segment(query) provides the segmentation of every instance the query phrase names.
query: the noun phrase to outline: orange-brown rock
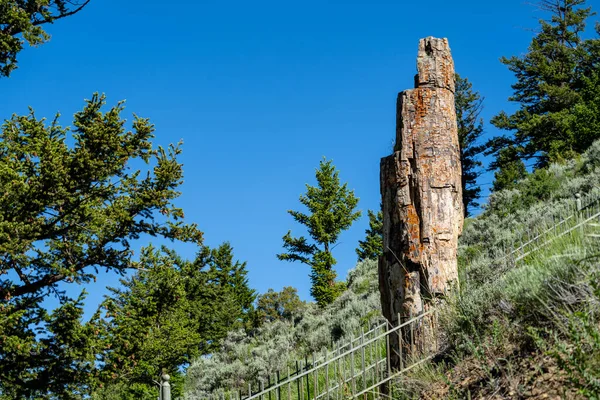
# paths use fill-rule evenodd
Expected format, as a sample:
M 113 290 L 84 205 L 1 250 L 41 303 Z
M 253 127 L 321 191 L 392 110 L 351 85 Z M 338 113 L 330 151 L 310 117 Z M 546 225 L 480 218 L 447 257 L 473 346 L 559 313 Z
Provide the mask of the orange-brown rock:
M 384 316 L 396 326 L 399 317 L 403 321 L 427 311 L 458 281 L 457 264 L 457 242 L 463 226 L 463 210 L 461 190 L 461 168 L 454 99 L 454 67 L 447 40 L 428 37 L 420 41 L 417 62 L 418 73 L 415 79 L 416 88 L 402 92 L 398 96 L 395 153 L 381 160 L 381 188 L 384 222 L 383 234 L 384 250 L 379 262 L 380 288 Z M 420 350 L 430 350 L 437 346 L 434 336 L 437 329 L 434 319 L 427 319 L 420 325 L 415 344 Z

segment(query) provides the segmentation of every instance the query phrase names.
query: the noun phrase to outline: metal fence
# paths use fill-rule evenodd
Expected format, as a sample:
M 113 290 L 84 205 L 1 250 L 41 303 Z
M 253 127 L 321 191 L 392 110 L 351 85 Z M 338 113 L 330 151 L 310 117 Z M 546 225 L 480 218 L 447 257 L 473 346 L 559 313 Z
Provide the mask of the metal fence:
M 277 381 L 268 387 L 261 386 L 255 393 L 250 384 L 247 392 L 230 392 L 212 396 L 211 399 L 233 400 L 252 399 L 268 400 L 317 399 L 346 399 L 360 396 L 365 399 L 375 399 L 380 397 L 382 385 L 398 374 L 409 370 L 425 362 L 435 355 L 433 351 L 426 353 L 416 351 L 415 338 L 422 333 L 423 326 L 422 321 L 437 314 L 438 309 L 433 309 L 397 326 L 392 326 L 387 322 L 368 332 L 371 336 L 361 335 L 333 351 L 324 353 L 320 359 L 298 361 L 296 371 L 289 371 L 284 377 L 277 373 Z M 399 356 L 402 364 L 400 371 L 391 371 L 387 357 L 393 347 L 400 349 Z M 403 354 L 418 354 L 419 358 L 409 359 Z M 404 331 L 411 333 L 407 336 L 400 333 Z
M 546 229 L 541 229 L 527 238 L 523 244 L 510 252 L 510 255 L 514 257 L 515 261 L 519 261 L 531 254 L 547 246 L 557 239 L 563 237 L 577 229 L 580 229 L 582 233 L 586 234 L 586 225 L 595 228 L 595 225 L 589 225 L 598 221 L 600 212 L 600 193 L 594 192 L 584 198 L 577 194 L 575 203 L 568 216 L 553 224 L 546 220 L 546 224 L 542 224 Z

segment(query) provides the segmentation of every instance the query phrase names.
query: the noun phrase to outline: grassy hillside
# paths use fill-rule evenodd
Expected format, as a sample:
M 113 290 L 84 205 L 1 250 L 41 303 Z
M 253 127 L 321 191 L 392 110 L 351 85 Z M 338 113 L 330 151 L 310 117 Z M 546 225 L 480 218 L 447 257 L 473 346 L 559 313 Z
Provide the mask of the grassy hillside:
M 573 212 L 576 193 L 587 194 L 600 189 L 600 142 L 596 142 L 580 159 L 536 171 L 514 189 L 493 194 L 485 211 L 479 217 L 467 220 L 459 249 L 460 287 L 449 299 L 443 317 L 445 352 L 441 357 L 395 382 L 394 398 L 578 398 L 598 398 L 600 391 L 600 330 L 598 325 L 600 306 L 600 271 L 597 264 L 600 254 L 600 239 L 592 236 L 598 227 L 590 226 L 584 231 L 577 229 L 517 262 L 511 257 L 498 260 L 528 237 L 533 237 Z M 242 331 L 232 332 L 225 341 L 221 351 L 208 358 L 197 359 L 187 371 L 186 392 L 189 398 L 230 389 L 240 389 L 294 365 L 295 360 L 334 345 L 381 321 L 376 262 L 366 261 L 357 265 L 348 276 L 348 290 L 330 306 L 320 309 L 312 305 L 291 320 L 268 323 L 248 334 Z
M 534 237 L 574 212 L 576 192 L 584 195 L 597 192 L 600 187 L 600 143 L 596 142 L 580 159 L 536 171 L 514 189 L 500 192 L 491 196 L 487 210 L 477 218 L 468 221 L 459 247 L 461 287 L 449 300 L 442 323 L 448 346 L 443 358 L 397 381 L 396 386 L 399 398 L 490 398 L 497 399 L 544 398 L 597 398 L 600 393 L 600 334 L 598 314 L 600 303 L 599 268 L 600 240 L 593 236 L 600 228 L 593 226 L 576 230 L 553 241 L 519 261 L 513 262 L 516 255 L 502 259 L 509 248 L 518 246 L 527 237 Z

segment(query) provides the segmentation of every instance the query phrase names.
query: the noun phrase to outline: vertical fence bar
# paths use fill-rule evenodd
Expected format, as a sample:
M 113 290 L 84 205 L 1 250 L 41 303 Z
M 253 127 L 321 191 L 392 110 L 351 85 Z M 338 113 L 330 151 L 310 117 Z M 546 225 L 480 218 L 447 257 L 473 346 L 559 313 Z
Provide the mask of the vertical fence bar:
M 333 376 L 334 380 L 333 381 L 335 393 L 335 397 L 337 400 L 339 391 L 337 390 L 335 385 L 338 380 L 338 371 L 337 367 L 339 362 L 338 358 L 333 364 Z M 335 348 L 333 355 L 333 357 L 337 357 L 339 355 L 339 351 Z
M 373 342 L 374 346 L 373 349 L 374 355 L 375 356 L 373 356 L 376 361 L 374 375 L 375 373 L 375 378 L 378 382 L 381 379 L 380 374 L 380 359 L 381 361 L 380 352 L 381 340 L 380 338 Z M 378 333 L 377 331 L 376 337 L 379 336 L 380 332 L 380 328 L 378 328 Z
M 298 360 L 296 360 L 296 377 L 297 375 L 298 379 L 296 379 L 296 385 L 298 388 L 298 396 L 300 396 L 299 399 L 305 400 L 302 392 L 302 377 L 299 376 L 302 369 L 298 367 Z
M 387 376 L 391 376 L 391 363 L 390 342 L 390 331 L 389 322 L 386 322 L 386 328 L 387 332 L 385 336 L 386 342 L 386 352 Z
M 398 336 L 399 366 L 399 367 L 401 371 L 404 367 L 404 363 L 403 346 L 403 328 L 398 328 L 396 332 L 397 336 Z M 397 316 L 398 326 L 402 326 L 402 321 L 400 313 L 398 313 Z
M 308 374 L 309 369 L 308 364 L 308 359 L 306 355 L 305 357 L 305 368 L 307 372 L 306 375 L 306 382 L 307 388 L 306 386 L 307 399 L 310 399 L 310 389 L 309 372 Z
M 336 379 L 338 383 L 338 395 L 340 399 L 343 395 L 342 396 L 343 391 L 342 391 L 345 385 L 345 374 L 343 364 L 343 357 L 341 357 L 342 352 L 341 345 L 338 348 L 338 354 L 339 358 L 337 363 L 338 375 Z
M 382 353 L 386 352 L 384 351 L 386 350 L 382 349 L 382 346 L 385 346 L 385 339 L 383 340 L 380 339 L 380 342 L 378 346 L 378 359 L 381 360 L 382 358 Z M 384 378 L 384 370 L 385 368 L 380 365 L 379 369 L 379 373 L 382 379 Z
M 276 395 L 277 393 L 276 400 L 280 400 L 281 398 L 281 386 L 277 386 L 277 390 Z M 281 381 L 280 376 L 280 374 L 279 369 L 276 373 L 276 385 L 279 385 L 280 381 Z
M 364 337 L 364 336 L 363 332 L 362 334 L 361 332 L 360 344 L 361 350 L 361 364 L 362 372 L 363 390 L 367 389 L 366 380 L 365 359 Z
M 290 373 L 290 369 L 288 364 L 287 368 L 287 372 L 288 388 L 288 400 L 291 400 L 291 382 L 290 377 L 291 377 Z
M 272 391 L 270 390 L 271 386 L 271 379 L 270 372 L 267 377 L 267 386 L 269 390 L 268 393 L 269 400 L 271 400 L 271 395 Z
M 306 385 L 303 389 L 306 393 L 306 399 L 309 400 L 310 400 L 310 384 L 308 380 L 308 372 L 307 372 L 305 376 L 306 376 L 306 379 L 303 380 Z M 308 359 L 305 356 L 304 361 L 304 371 L 308 371 Z
M 415 357 L 416 349 L 415 350 L 414 331 L 414 325 L 412 321 L 409 323 L 410 337 L 410 348 L 411 350 L 410 359 L 411 357 L 410 362 L 412 363 Z
M 371 370 L 371 381 L 373 384 L 378 381 L 377 380 L 375 373 L 377 366 L 378 360 L 373 356 L 374 350 L 374 346 L 376 343 L 376 341 L 374 341 L 370 343 L 369 348 L 369 357 L 371 364 L 375 359 L 375 364 Z M 377 331 L 376 330 L 374 333 L 374 339 L 377 335 Z
M 349 387 L 347 383 L 349 382 L 348 373 L 348 369 L 346 364 L 349 359 L 349 355 L 347 355 L 343 361 L 342 365 L 343 369 L 343 374 L 344 390 Z M 345 397 L 344 393 L 341 397 Z
M 354 354 L 353 339 L 351 335 L 350 346 L 350 360 L 351 358 L 350 365 L 350 372 L 351 376 L 352 392 L 351 394 L 353 397 L 356 392 L 356 384 L 354 374 L 355 376 L 354 367 Z
M 329 384 L 329 364 L 327 358 L 327 350 L 325 349 L 324 353 L 325 373 L 325 378 L 326 391 L 325 393 L 327 394 L 326 398 L 329 398 L 330 387 Z
M 319 371 L 316 366 L 318 362 L 314 361 L 313 362 L 314 366 L 312 367 L 315 368 L 315 376 L 316 374 L 315 383 L 315 400 L 319 395 Z M 315 360 L 315 353 L 313 353 L 313 360 Z
M 440 351 L 439 342 L 439 331 L 437 332 L 435 332 L 435 351 L 438 352 Z M 439 323 L 439 317 L 438 310 L 436 309 L 433 314 L 435 317 L 436 325 L 440 324 Z
M 318 379 L 316 365 L 316 357 L 314 352 L 313 351 L 312 358 L 313 380 L 313 395 L 315 399 L 317 398 L 318 394 Z

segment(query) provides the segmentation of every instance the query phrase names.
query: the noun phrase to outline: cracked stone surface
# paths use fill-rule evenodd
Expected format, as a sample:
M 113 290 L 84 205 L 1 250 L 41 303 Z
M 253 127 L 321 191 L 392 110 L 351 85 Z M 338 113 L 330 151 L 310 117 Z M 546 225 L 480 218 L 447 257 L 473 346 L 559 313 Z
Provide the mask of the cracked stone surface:
M 461 166 L 454 100 L 455 79 L 453 62 L 447 39 L 428 38 L 420 39 L 414 88 L 398 94 L 397 111 L 396 142 L 393 154 L 381 160 L 380 180 L 384 221 L 383 234 L 384 250 L 379 262 L 380 290 L 384 316 L 394 325 L 427 311 L 458 282 L 457 261 L 457 243 L 463 227 L 463 208 L 461 190 Z M 437 346 L 435 337 L 436 321 L 432 318 L 426 318 L 413 328 L 410 339 L 419 350 L 431 350 Z

